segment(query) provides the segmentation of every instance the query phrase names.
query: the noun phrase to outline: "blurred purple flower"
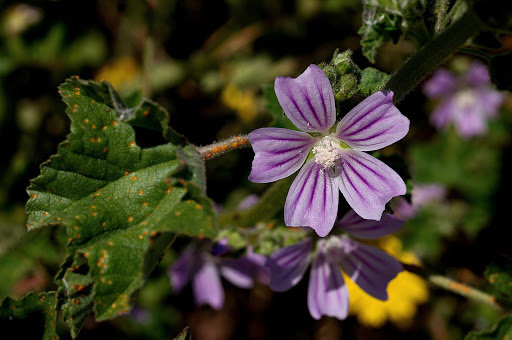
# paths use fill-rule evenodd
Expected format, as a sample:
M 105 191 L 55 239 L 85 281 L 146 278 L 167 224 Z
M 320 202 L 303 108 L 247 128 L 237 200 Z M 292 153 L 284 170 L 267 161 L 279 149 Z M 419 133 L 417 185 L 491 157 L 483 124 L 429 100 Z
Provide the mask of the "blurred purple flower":
M 411 204 L 404 197 L 396 197 L 390 202 L 390 206 L 396 216 L 401 219 L 405 220 L 414 218 L 420 209 L 431 202 L 436 201 L 440 201 L 444 199 L 446 195 L 446 188 L 440 184 L 434 183 L 429 183 L 427 184 L 415 184 L 411 192 Z
M 199 243 L 193 242 L 184 249 L 180 256 L 168 270 L 173 291 L 176 294 L 180 292 L 188 282 L 192 280 L 193 292 L 196 305 L 208 304 L 215 310 L 219 310 L 223 307 L 224 301 L 224 291 L 221 280 L 221 276 L 228 280 L 232 284 L 241 288 L 251 288 L 256 280 L 261 282 L 267 284 L 269 280 L 269 275 L 268 270 L 264 266 L 266 259 L 263 255 L 254 253 L 251 248 L 247 248 L 247 254 L 237 259 L 221 256 L 226 254 L 230 249 L 223 240 L 212 249 L 211 241 L 206 240 Z
M 443 69 L 437 70 L 429 80 L 424 84 L 423 91 L 427 97 L 440 99 L 440 103 L 431 115 L 431 123 L 439 129 L 446 127 L 453 124 L 461 137 L 466 138 L 479 135 L 484 135 L 487 131 L 487 120 L 496 117 L 499 109 L 505 98 L 504 94 L 494 90 L 491 86 L 490 79 L 487 67 L 483 64 L 479 62 L 473 62 L 469 67 L 465 74 L 458 77 L 448 70 Z
M 276 291 L 285 291 L 293 287 L 301 280 L 310 264 L 312 264 L 309 280 L 308 294 L 307 298 L 308 308 L 312 317 L 319 320 L 322 315 L 335 317 L 341 320 L 345 319 L 348 313 L 349 299 L 348 292 L 340 268 L 357 284 L 370 295 L 381 300 L 387 300 L 388 296 L 386 291 L 388 283 L 403 269 L 401 263 L 382 250 L 360 243 L 346 236 L 333 235 L 327 238 L 318 240 L 316 246 L 316 250 L 312 253 L 314 242 L 312 236 L 297 243 L 274 252 L 267 260 L 266 265 L 270 270 L 270 281 L 269 286 Z M 337 222 L 336 226 L 356 237 L 363 239 L 374 239 L 394 232 L 401 228 L 403 221 L 396 218 L 392 215 L 384 213 L 380 221 L 362 219 L 356 212 L 351 211 Z
M 405 194 L 406 190 L 405 184 L 398 174 L 387 165 L 364 152 L 381 149 L 403 138 L 409 130 L 409 120 L 399 112 L 392 102 L 393 95 L 392 91 L 380 91 L 365 99 L 354 108 L 342 119 L 334 130 L 336 115 L 333 91 L 329 80 L 322 70 L 315 65 L 310 65 L 298 78 L 277 77 L 275 81 L 275 90 L 278 100 L 287 116 L 301 131 L 278 128 L 260 128 L 250 133 L 249 138 L 255 153 L 249 178 L 252 182 L 265 183 L 279 180 L 291 175 L 301 168 L 289 190 L 284 209 L 284 217 L 286 226 L 310 226 L 320 236 L 326 236 L 332 228 L 337 216 L 339 194 L 340 190 L 350 206 L 363 218 L 377 220 L 381 218 L 385 205 L 392 197 Z

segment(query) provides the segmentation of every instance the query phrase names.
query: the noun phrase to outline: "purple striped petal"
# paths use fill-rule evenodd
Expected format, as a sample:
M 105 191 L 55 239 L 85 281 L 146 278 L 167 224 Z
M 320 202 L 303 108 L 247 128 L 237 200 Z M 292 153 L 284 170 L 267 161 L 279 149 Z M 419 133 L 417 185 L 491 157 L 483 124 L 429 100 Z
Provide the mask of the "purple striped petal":
M 386 204 L 392 197 L 406 194 L 406 187 L 404 182 L 400 176 L 388 166 L 379 160 L 363 152 L 349 149 L 343 149 L 343 154 L 339 161 L 339 188 L 350 206 L 357 214 L 366 219 L 380 220 Z
M 357 242 L 346 237 L 341 237 L 343 254 L 339 259 L 343 269 L 357 285 L 370 295 L 380 300 L 388 300 L 387 287 L 390 281 L 398 275 L 403 269 L 401 263 L 385 252 L 379 249 Z
M 219 273 L 214 263 L 210 261 L 204 261 L 198 269 L 193 278 L 193 289 L 195 301 L 198 306 L 205 304 L 210 305 L 214 310 L 219 310 L 223 307 L 224 301 L 224 292 Z
M 423 91 L 426 96 L 435 98 L 436 97 L 440 97 L 450 94 L 456 90 L 457 84 L 457 80 L 454 74 L 448 70 L 442 69 L 438 69 L 432 76 L 423 86 Z
M 363 239 L 376 239 L 393 233 L 399 230 L 404 225 L 404 221 L 399 219 L 392 215 L 387 213 L 384 213 L 379 221 L 363 219 L 351 209 L 342 219 L 335 224 L 335 226 L 339 227 L 353 236 Z
M 242 288 L 251 288 L 254 284 L 252 276 L 253 272 L 253 268 L 252 264 L 243 257 L 237 259 L 226 258 L 221 261 L 219 268 L 221 275 L 231 283 L 236 286 Z
M 255 153 L 249 180 L 258 183 L 266 183 L 275 181 L 287 177 L 297 171 L 305 161 L 309 152 L 317 140 L 308 134 L 303 132 L 279 128 L 262 128 L 254 131 L 249 134 L 249 139 Z
M 307 239 L 281 249 L 273 253 L 266 261 L 265 266 L 270 270 L 270 281 L 269 285 L 272 290 L 280 292 L 286 291 L 296 285 L 302 278 L 310 262 L 311 250 L 313 242 L 311 238 L 307 238 Z
M 392 144 L 401 139 L 409 132 L 409 121 L 393 104 L 393 91 L 379 91 L 368 97 L 351 110 L 339 123 L 336 130 L 336 136 L 352 148 L 361 151 L 370 151 L 377 150 Z
M 301 75 L 296 78 L 286 77 L 277 77 L 275 81 L 275 90 L 278 100 L 286 115 L 296 127 L 305 132 L 327 132 L 333 125 L 336 118 L 335 103 L 332 88 L 328 78 L 322 70 L 316 65 L 310 65 Z
M 339 200 L 339 191 L 336 179 L 330 171 L 324 169 L 313 160 L 309 160 L 303 167 L 293 182 L 287 196 L 284 209 L 284 218 L 286 226 L 308 226 L 315 230 L 318 235 L 322 237 L 326 236 L 332 228 L 336 219 Z
M 168 274 L 170 278 L 172 289 L 175 294 L 179 293 L 189 281 L 191 277 L 193 271 L 196 265 L 197 257 L 195 254 L 197 248 L 195 244 L 191 243 L 183 250 L 179 258 L 175 261 L 171 267 L 169 267 Z
M 310 274 L 307 299 L 309 312 L 313 318 L 319 320 L 323 315 L 335 317 L 341 320 L 346 318 L 348 314 L 349 298 L 347 289 L 339 266 L 329 262 L 326 258 L 325 254 L 321 251 L 317 251 Z

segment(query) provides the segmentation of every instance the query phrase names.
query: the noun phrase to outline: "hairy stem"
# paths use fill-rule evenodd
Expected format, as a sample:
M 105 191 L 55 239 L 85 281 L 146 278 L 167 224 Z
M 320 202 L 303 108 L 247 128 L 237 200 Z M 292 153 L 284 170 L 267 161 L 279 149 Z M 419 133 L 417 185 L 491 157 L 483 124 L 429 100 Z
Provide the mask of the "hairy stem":
M 455 22 L 439 35 L 428 43 L 405 63 L 389 80 L 383 88 L 394 91 L 394 99 L 395 103 L 401 101 L 403 97 L 445 60 L 449 55 L 462 45 L 470 38 L 478 33 L 482 25 L 478 17 L 474 14 L 472 10 L 468 10 L 460 19 Z
M 496 298 L 496 297 L 475 288 L 441 275 L 431 273 L 431 272 L 419 266 L 407 264 L 403 264 L 404 269 L 421 277 L 430 283 L 441 288 L 471 299 L 477 301 L 490 305 L 498 309 L 503 309 L 503 305 Z
M 204 160 L 208 160 L 214 158 L 230 151 L 248 147 L 251 145 L 247 135 L 239 135 L 230 138 L 226 140 L 214 143 L 210 145 L 205 146 L 197 147 L 197 150 L 201 156 Z
M 449 5 L 450 0 L 438 0 L 436 1 L 435 10 L 435 14 L 434 33 L 434 34 L 438 35 L 441 30 L 444 19 L 446 17 Z

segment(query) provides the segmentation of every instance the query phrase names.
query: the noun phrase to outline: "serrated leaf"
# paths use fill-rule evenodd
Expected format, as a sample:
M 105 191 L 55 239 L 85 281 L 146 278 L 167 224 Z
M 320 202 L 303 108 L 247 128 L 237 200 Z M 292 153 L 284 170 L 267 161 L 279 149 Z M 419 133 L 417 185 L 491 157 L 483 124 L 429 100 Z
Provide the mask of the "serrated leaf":
M 99 83 L 71 78 L 61 85 L 60 92 L 68 107 L 67 112 L 71 119 L 71 133 L 66 141 L 60 144 L 57 153 L 41 166 L 41 175 L 32 181 L 28 191 L 30 198 L 27 204 L 28 229 L 61 225 L 66 227 L 70 254 L 56 278 L 66 319 L 70 325 L 73 337 L 76 337 L 86 317 L 93 309 L 99 322 L 129 311 L 133 294 L 142 287 L 144 281 L 172 240 L 174 234 L 212 237 L 216 231 L 216 221 L 212 202 L 205 194 L 204 164 L 193 146 L 167 126 L 167 113 L 153 102 L 146 100 L 136 107 L 129 110 L 108 83 Z
M 390 41 L 396 43 L 402 34 L 405 33 L 417 39 L 423 36 L 426 29 L 422 17 L 426 7 L 424 0 L 417 1 L 407 0 L 363 0 L 364 9 L 362 25 L 358 32 L 362 36 L 361 43 L 363 53 L 371 62 L 375 62 L 376 56 L 381 47 Z
M 15 335 L 18 339 L 28 339 L 42 334 L 42 340 L 52 340 L 58 338 L 56 331 L 57 317 L 57 300 L 55 291 L 40 294 L 30 293 L 23 298 L 17 301 L 8 297 L 2 303 L 0 307 L 0 324 L 3 334 Z
M 498 322 L 492 329 L 480 332 L 471 331 L 466 335 L 465 340 L 489 340 L 504 339 L 508 339 L 512 338 L 512 315 L 506 315 L 498 321 Z
M 512 259 L 508 257 L 502 257 L 495 261 L 490 263 L 487 267 L 484 274 L 490 283 L 499 291 L 503 294 L 507 295 L 512 298 Z

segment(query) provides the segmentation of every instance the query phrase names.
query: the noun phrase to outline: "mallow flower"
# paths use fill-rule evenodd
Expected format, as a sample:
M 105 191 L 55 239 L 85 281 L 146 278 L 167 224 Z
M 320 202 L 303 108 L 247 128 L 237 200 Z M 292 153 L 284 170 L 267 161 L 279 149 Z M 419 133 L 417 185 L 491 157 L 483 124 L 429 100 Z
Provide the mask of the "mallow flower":
M 173 291 L 176 295 L 182 290 L 189 281 L 192 281 L 193 293 L 196 305 L 200 306 L 206 304 L 219 311 L 223 306 L 225 297 L 222 283 L 221 276 L 237 287 L 249 289 L 254 285 L 255 280 L 259 280 L 263 283 L 268 283 L 268 270 L 263 266 L 266 260 L 265 256 L 253 252 L 251 248 L 247 248 L 247 253 L 243 256 L 239 258 L 232 258 L 223 256 L 231 250 L 226 244 L 224 239 L 212 248 L 212 242 L 209 240 L 204 240 L 200 242 L 191 242 L 182 252 L 180 256 L 168 270 Z
M 334 96 L 330 82 L 322 70 L 317 65 L 311 65 L 297 78 L 277 77 L 275 81 L 275 92 L 285 114 L 300 131 L 280 128 L 261 128 L 249 133 L 249 139 L 255 153 L 249 180 L 259 183 L 268 183 L 288 177 L 300 169 L 289 190 L 284 209 L 284 219 L 287 226 L 310 226 L 320 236 L 326 236 L 332 228 L 337 216 L 340 191 L 354 211 L 365 219 L 380 220 L 386 204 L 392 197 L 405 194 L 406 190 L 405 183 L 397 173 L 384 163 L 365 152 L 381 149 L 401 139 L 408 133 L 409 121 L 393 104 L 393 93 L 389 91 L 380 91 L 365 99 L 354 108 L 334 127 L 336 116 Z
M 388 300 L 387 288 L 388 284 L 403 269 L 401 263 L 384 251 L 368 245 L 361 243 L 346 235 L 332 235 L 315 241 L 314 237 L 308 237 L 294 244 L 278 250 L 269 256 L 265 264 L 270 270 L 270 280 L 269 285 L 272 290 L 282 292 L 291 288 L 301 281 L 307 269 L 311 265 L 307 298 L 308 309 L 313 318 L 320 319 L 322 315 L 334 317 L 342 320 L 347 317 L 349 310 L 349 297 L 347 287 L 343 277 L 341 269 L 361 288 L 370 295 L 380 300 Z M 403 221 L 396 218 L 392 215 L 385 213 L 379 221 L 363 219 L 353 211 L 349 211 L 335 226 L 355 237 L 362 239 L 375 239 L 395 232 L 403 225 Z
M 491 86 L 489 73 L 487 67 L 483 64 L 479 62 L 473 62 L 469 67 L 465 73 L 458 77 L 453 73 L 445 69 L 439 69 L 432 76 L 423 86 L 423 92 L 430 98 L 440 99 L 440 103 L 431 115 L 431 122 L 436 128 L 441 129 L 454 125 L 458 133 L 461 137 L 466 138 L 485 134 L 488 128 L 487 121 L 496 117 L 499 109 L 505 98 L 504 94 L 497 91 Z

